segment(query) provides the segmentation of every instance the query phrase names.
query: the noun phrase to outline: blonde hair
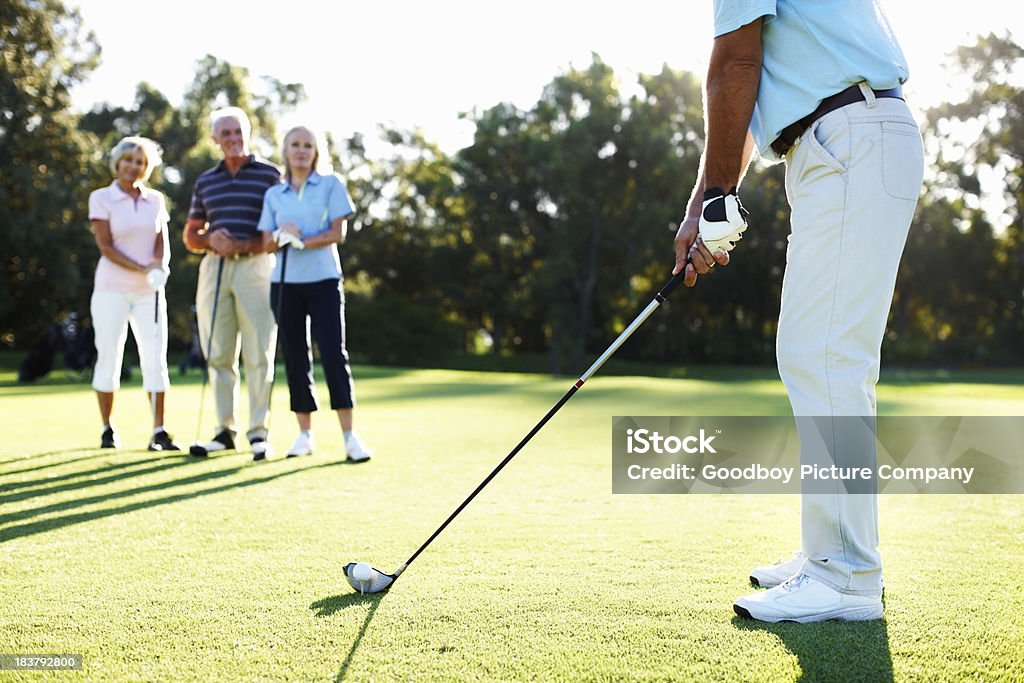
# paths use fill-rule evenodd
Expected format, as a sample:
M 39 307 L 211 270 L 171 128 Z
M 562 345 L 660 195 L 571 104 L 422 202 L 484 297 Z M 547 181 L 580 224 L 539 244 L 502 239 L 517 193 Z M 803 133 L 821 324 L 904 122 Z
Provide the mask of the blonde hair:
M 283 139 L 281 153 L 285 179 L 290 181 L 291 171 L 286 153 L 289 140 L 292 134 L 302 131 L 310 134 L 314 140 L 314 156 L 311 168 L 321 175 L 328 175 L 333 173 L 333 166 L 328 153 L 326 140 L 323 134 L 303 125 L 297 125 L 288 130 Z
M 234 106 L 230 106 L 213 111 L 210 115 L 211 127 L 211 133 L 215 135 L 218 123 L 222 120 L 229 118 L 236 119 L 239 123 L 244 137 L 247 142 L 250 139 L 252 131 L 251 123 L 248 116 L 245 111 L 238 107 Z
M 155 168 L 162 164 L 162 149 L 155 141 L 141 136 L 130 136 L 124 138 L 112 149 L 109 159 L 109 166 L 113 176 L 117 178 L 117 168 L 121 160 L 141 150 L 146 159 L 146 166 L 141 177 L 142 182 L 147 181 Z

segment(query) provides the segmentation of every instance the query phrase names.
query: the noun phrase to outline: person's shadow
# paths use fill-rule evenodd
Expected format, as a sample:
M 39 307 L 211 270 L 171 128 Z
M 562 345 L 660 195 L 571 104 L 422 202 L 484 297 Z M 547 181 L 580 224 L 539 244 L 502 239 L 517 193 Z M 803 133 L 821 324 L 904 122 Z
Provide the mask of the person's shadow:
M 885 618 L 873 621 L 851 622 L 833 621 L 807 624 L 789 623 L 767 623 L 735 616 L 731 622 L 736 628 L 749 631 L 760 631 L 773 634 L 797 657 L 801 671 L 798 681 L 826 681 L 849 680 L 873 682 L 893 682 L 893 667 Z
M 326 617 L 355 605 L 370 604 L 370 607 L 348 652 L 335 678 L 336 683 L 346 680 L 352 660 L 379 606 L 387 592 L 372 594 L 346 593 L 322 599 L 311 604 L 310 609 L 314 610 L 316 617 Z

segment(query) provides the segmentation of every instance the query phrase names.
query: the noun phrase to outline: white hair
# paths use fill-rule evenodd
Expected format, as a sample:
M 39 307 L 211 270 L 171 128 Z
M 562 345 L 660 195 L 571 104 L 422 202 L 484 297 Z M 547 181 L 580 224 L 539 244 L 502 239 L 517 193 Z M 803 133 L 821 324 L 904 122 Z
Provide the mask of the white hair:
M 239 122 L 244 138 L 249 141 L 252 130 L 251 124 L 248 116 L 245 111 L 238 107 L 230 106 L 213 111 L 210 116 L 211 124 L 211 133 L 216 134 L 217 125 L 222 120 L 230 118 L 235 119 Z
M 117 178 L 117 166 L 123 158 L 134 154 L 138 150 L 142 151 L 146 159 L 146 166 L 141 178 L 144 183 L 148 180 L 153 170 L 162 164 L 162 149 L 157 143 L 150 139 L 139 136 L 130 136 L 124 138 L 115 145 L 110 154 L 109 161 L 109 166 L 113 176 Z

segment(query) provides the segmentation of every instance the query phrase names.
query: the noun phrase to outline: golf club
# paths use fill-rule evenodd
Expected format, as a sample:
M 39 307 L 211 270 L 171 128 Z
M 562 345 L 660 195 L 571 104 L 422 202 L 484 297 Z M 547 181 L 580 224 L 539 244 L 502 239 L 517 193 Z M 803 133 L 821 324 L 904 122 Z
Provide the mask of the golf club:
M 153 268 L 146 272 L 146 283 L 154 289 L 154 345 L 152 351 L 155 357 L 165 357 L 166 350 L 159 320 L 160 306 L 160 296 L 166 284 L 169 273 L 162 268 Z M 151 393 L 151 406 L 154 430 L 163 426 L 162 417 L 162 405 L 159 405 L 161 412 L 158 416 L 158 390 L 154 389 Z M 149 450 L 162 450 L 163 446 L 155 448 L 153 438 L 158 434 L 155 430 L 150 441 Z M 144 376 L 144 380 L 149 378 Z
M 283 294 L 288 257 L 290 243 L 285 243 L 281 250 L 281 271 L 278 284 L 278 288 L 275 307 L 275 321 L 278 327 L 278 340 L 280 340 L 281 317 Z M 276 360 L 272 364 L 272 376 L 268 392 L 267 405 L 271 405 L 274 386 L 276 379 Z M 264 453 L 262 456 L 254 455 L 254 460 L 264 460 L 266 457 Z M 272 411 L 268 411 L 267 421 L 271 420 Z M 276 358 L 276 350 L 274 356 Z
M 156 342 L 154 349 L 159 349 L 161 336 L 159 326 L 159 299 L 160 291 L 157 287 L 154 292 L 154 337 Z M 155 427 L 157 419 L 157 390 L 151 391 L 151 405 L 153 418 Z
M 209 379 L 209 360 L 219 300 L 219 296 L 224 266 L 224 256 L 218 256 L 218 262 L 210 324 L 206 348 L 202 349 L 206 366 L 201 385 L 201 390 L 197 418 L 197 425 L 195 441 L 189 452 L 194 455 L 199 441 L 203 411 L 206 389 Z
M 409 559 L 390 574 L 381 571 L 366 563 L 348 563 L 344 568 L 346 578 L 351 586 L 360 593 L 375 593 L 387 590 L 402 573 L 521 450 L 577 391 L 583 386 L 653 312 L 658 308 L 683 280 L 686 271 L 685 267 L 667 282 L 646 307 L 547 413 L 455 510 L 412 555 Z

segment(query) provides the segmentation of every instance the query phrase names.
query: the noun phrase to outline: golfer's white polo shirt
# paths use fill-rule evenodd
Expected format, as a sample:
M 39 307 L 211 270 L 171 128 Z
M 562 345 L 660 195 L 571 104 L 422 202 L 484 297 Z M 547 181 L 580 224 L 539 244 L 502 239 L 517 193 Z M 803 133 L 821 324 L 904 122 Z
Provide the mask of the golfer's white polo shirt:
M 114 181 L 110 186 L 91 192 L 89 199 L 89 219 L 108 221 L 114 246 L 131 259 L 141 264 L 149 264 L 153 258 L 156 237 L 166 228 L 169 218 L 163 194 L 140 184 L 141 195 L 136 199 L 127 193 Z M 95 291 L 152 293 L 144 273 L 128 270 L 101 256 L 95 274 Z M 171 255 L 165 250 L 164 257 L 165 265 Z
M 769 147 L 784 128 L 815 110 L 822 100 L 864 80 L 876 91 L 892 88 L 906 81 L 909 74 L 907 62 L 884 13 L 876 0 L 714 0 L 714 37 L 731 32 L 761 17 L 765 18 L 762 33 L 764 56 L 759 90 L 750 128 L 757 147 L 763 157 L 776 160 L 780 157 Z M 848 30 L 857 25 L 858 31 Z

